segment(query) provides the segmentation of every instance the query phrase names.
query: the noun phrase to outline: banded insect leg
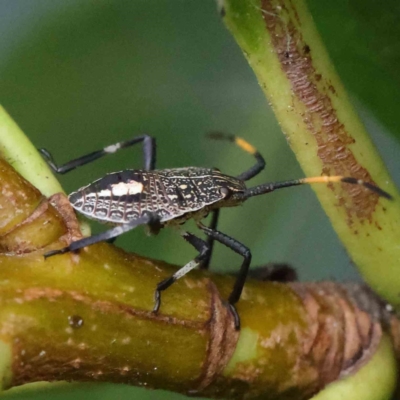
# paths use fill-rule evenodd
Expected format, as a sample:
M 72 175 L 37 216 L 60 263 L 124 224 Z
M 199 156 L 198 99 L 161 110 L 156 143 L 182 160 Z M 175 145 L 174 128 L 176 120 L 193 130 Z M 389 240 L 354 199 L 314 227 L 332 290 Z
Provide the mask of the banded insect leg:
M 161 292 L 169 288 L 172 284 L 185 275 L 193 269 L 197 267 L 202 261 L 208 257 L 209 252 L 209 248 L 207 243 L 201 239 L 192 234 L 188 232 L 182 233 L 182 237 L 196 249 L 199 253 L 194 259 L 185 265 L 176 272 L 171 276 L 158 283 L 154 293 L 155 304 L 152 312 L 157 313 L 161 305 Z
M 258 151 L 255 147 L 242 138 L 231 134 L 227 134 L 222 132 L 210 132 L 206 135 L 212 139 L 229 141 L 235 143 L 239 147 L 246 152 L 250 154 L 256 159 L 256 163 L 252 167 L 245 171 L 236 178 L 245 181 L 249 180 L 259 174 L 265 167 L 265 161 L 262 155 Z
M 124 233 L 129 231 L 141 225 L 159 226 L 160 221 L 158 216 L 154 214 L 147 214 L 142 217 L 125 224 L 118 225 L 106 231 L 99 234 L 87 237 L 73 242 L 68 246 L 64 248 L 50 251 L 44 254 L 44 257 L 47 258 L 56 255 L 78 250 L 102 241 L 106 241 L 117 237 Z
M 61 174 L 64 174 L 76 168 L 90 163 L 106 155 L 115 153 L 121 149 L 129 147 L 138 143 L 142 142 L 143 146 L 144 166 L 144 170 L 152 170 L 155 168 L 156 158 L 156 143 L 154 138 L 148 135 L 141 135 L 126 141 L 123 141 L 107 146 L 101 150 L 95 151 L 68 162 L 60 166 L 56 164 L 50 152 L 43 148 L 39 150 L 53 172 Z

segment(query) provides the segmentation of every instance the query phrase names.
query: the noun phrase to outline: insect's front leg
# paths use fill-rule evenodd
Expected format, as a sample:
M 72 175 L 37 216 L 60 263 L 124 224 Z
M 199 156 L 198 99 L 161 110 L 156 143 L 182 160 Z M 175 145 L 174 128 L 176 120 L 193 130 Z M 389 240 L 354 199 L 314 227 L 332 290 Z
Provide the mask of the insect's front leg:
M 59 166 L 55 162 L 50 152 L 43 148 L 38 150 L 54 173 L 64 174 L 76 168 L 90 163 L 104 156 L 115 153 L 120 150 L 134 145 L 138 143 L 142 143 L 144 162 L 144 170 L 152 170 L 155 168 L 156 158 L 156 143 L 154 138 L 148 135 L 141 135 L 129 140 L 123 141 L 107 146 L 102 149 L 85 155 Z
M 155 301 L 153 309 L 153 313 L 157 313 L 161 305 L 161 292 L 165 290 L 171 286 L 175 282 L 179 279 L 198 266 L 209 256 L 210 249 L 207 243 L 201 239 L 192 234 L 188 232 L 183 232 L 182 237 L 196 249 L 200 252 L 194 259 L 181 268 L 171 276 L 158 283 L 154 293 L 154 299 Z
M 99 234 L 81 239 L 73 242 L 68 246 L 64 248 L 50 251 L 44 254 L 44 257 L 47 258 L 56 255 L 76 251 L 90 245 L 115 238 L 126 232 L 127 232 L 141 225 L 148 225 L 150 226 L 159 224 L 159 216 L 155 214 L 147 214 L 137 219 L 131 221 L 128 223 L 119 225 Z

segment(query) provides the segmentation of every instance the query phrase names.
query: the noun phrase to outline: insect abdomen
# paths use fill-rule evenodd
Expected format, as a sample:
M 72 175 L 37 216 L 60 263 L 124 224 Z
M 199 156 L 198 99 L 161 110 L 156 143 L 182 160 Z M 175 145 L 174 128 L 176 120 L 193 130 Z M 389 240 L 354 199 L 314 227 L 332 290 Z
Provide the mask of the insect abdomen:
M 126 223 L 143 215 L 144 211 L 151 211 L 146 208 L 147 202 L 146 179 L 144 179 L 144 173 L 138 173 L 139 171 L 124 171 L 110 174 L 109 174 L 87 186 L 80 189 L 69 196 L 69 199 L 73 207 L 78 211 L 88 217 L 103 222 L 108 222 L 118 224 Z
M 166 182 L 157 171 L 142 171 L 129 170 L 110 174 L 80 189 L 69 196 L 69 200 L 75 209 L 89 218 L 102 222 L 107 222 L 115 224 L 123 224 L 140 217 L 147 213 L 154 213 L 160 216 L 161 222 L 176 218 L 181 216 L 192 209 L 184 206 L 183 202 L 176 201 L 178 196 L 175 191 L 171 189 L 170 182 Z

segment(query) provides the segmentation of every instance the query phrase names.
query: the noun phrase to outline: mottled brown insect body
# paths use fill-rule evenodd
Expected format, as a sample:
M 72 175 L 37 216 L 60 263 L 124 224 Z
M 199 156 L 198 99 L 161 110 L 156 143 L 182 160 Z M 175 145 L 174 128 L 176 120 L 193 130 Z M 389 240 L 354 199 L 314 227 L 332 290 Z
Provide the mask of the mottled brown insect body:
M 229 205 L 227 195 L 233 206 L 240 201 L 235 201 L 234 194 L 242 194 L 246 188 L 244 182 L 235 178 L 223 174 L 215 169 L 190 167 L 186 168 L 169 169 L 148 171 L 144 170 L 127 170 L 109 174 L 69 195 L 69 200 L 74 208 L 81 213 L 90 218 L 104 223 L 123 224 L 139 218 L 150 212 L 158 215 L 162 224 L 178 218 L 180 223 L 200 213 L 204 216 L 211 209 Z

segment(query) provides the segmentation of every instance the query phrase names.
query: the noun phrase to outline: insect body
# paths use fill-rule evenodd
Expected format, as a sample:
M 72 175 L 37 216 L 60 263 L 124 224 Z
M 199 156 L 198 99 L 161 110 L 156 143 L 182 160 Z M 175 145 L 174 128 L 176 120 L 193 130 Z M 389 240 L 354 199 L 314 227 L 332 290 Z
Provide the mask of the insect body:
M 124 224 L 142 217 L 146 214 L 153 213 L 159 218 L 159 222 L 166 225 L 170 222 L 175 223 L 176 219 L 182 223 L 189 218 L 204 216 L 212 208 L 213 204 L 219 203 L 225 199 L 228 194 L 243 193 L 246 188 L 243 181 L 225 175 L 215 169 L 197 168 L 192 167 L 151 171 L 143 170 L 127 170 L 109 174 L 87 186 L 80 189 L 68 196 L 72 206 L 79 212 L 90 218 L 103 222 L 118 224 Z
M 155 140 L 146 134 L 127 141 L 118 143 L 71 161 L 59 167 L 55 164 L 49 152 L 44 149 L 40 150 L 54 172 L 63 174 L 106 155 L 141 142 L 143 143 L 144 163 L 144 170 L 127 170 L 109 174 L 71 194 L 69 199 L 73 207 L 79 212 L 99 222 L 112 223 L 114 227 L 102 233 L 75 241 L 65 248 L 48 252 L 43 255 L 48 257 L 80 249 L 98 242 L 112 239 L 140 225 L 148 225 L 152 233 L 157 233 L 161 227 L 183 223 L 190 218 L 194 218 L 198 227 L 207 235 L 207 242 L 188 232 L 182 234 L 183 238 L 195 248 L 199 254 L 170 277 L 159 283 L 155 290 L 155 303 L 153 311 L 158 313 L 161 303 L 161 292 L 170 286 L 177 280 L 196 267 L 208 268 L 214 241 L 218 241 L 242 256 L 243 260 L 232 291 L 228 299 L 228 304 L 235 319 L 235 327 L 239 329 L 240 321 L 234 305 L 240 298 L 251 261 L 251 251 L 238 241 L 216 229 L 220 208 L 239 205 L 249 198 L 283 188 L 304 184 L 338 182 L 361 185 L 383 197 L 391 198 L 391 196 L 373 184 L 350 177 L 332 176 L 323 176 L 279 182 L 274 182 L 247 188 L 245 182 L 258 174 L 265 166 L 264 159 L 253 146 L 242 139 L 234 136 L 215 133 L 210 137 L 231 141 L 255 157 L 257 163 L 237 177 L 226 175 L 215 169 L 193 167 L 172 169 L 155 170 Z M 212 219 L 209 227 L 203 225 L 200 220 L 212 211 Z

